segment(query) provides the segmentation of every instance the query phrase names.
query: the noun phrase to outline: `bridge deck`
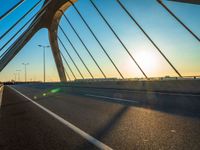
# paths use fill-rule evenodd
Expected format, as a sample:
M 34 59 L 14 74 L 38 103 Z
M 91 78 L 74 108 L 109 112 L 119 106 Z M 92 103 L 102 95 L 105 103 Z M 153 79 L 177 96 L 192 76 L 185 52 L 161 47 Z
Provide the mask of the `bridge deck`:
M 94 97 L 78 94 L 73 94 L 69 92 L 60 91 L 60 87 L 31 86 L 19 85 L 13 87 L 41 106 L 56 114 L 60 117 L 69 122 L 94 138 L 113 149 L 200 149 L 200 121 L 198 116 L 192 114 L 188 114 L 162 110 L 159 111 L 140 107 L 139 108 L 137 102 L 127 103 L 120 102 L 120 99 L 113 99 L 106 97 Z M 4 89 L 2 105 L 0 110 L 1 114 L 0 135 L 1 138 L 0 143 L 0 149 L 54 149 L 94 149 L 96 147 L 78 133 L 71 130 L 72 129 L 60 122 L 55 118 L 15 91 L 10 87 L 6 86 Z M 175 99 L 179 97 L 177 94 L 172 97 Z M 86 90 L 85 92 L 91 92 Z

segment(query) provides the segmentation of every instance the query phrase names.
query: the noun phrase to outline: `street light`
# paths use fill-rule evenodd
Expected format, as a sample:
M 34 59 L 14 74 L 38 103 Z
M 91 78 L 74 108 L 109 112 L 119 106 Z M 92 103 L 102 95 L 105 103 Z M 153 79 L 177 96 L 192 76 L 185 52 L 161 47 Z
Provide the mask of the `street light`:
M 28 63 L 22 63 L 23 66 L 24 64 L 25 69 L 24 67 L 25 71 L 25 83 L 27 80 L 27 73 L 26 66 L 30 64 Z
M 45 46 L 46 45 L 38 45 L 38 46 L 43 48 L 43 58 L 44 72 L 44 83 L 46 79 L 45 78 L 45 49 L 51 47 L 49 45 Z
M 20 74 L 21 70 L 16 70 L 16 71 L 18 74 L 18 82 L 20 82 Z

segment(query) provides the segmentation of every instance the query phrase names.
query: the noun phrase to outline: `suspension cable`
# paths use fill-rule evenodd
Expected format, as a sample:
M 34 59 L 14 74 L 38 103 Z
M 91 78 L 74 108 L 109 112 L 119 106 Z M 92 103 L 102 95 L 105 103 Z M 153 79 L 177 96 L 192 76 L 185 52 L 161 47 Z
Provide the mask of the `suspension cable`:
M 192 34 L 194 38 L 196 38 L 200 43 L 200 38 L 188 27 L 172 12 L 162 1 L 163 0 L 157 0 L 157 1 L 166 11 L 180 23 L 190 34 Z
M 48 6 L 51 1 L 52 0 L 48 1 L 42 9 L 40 9 L 40 11 L 33 15 L 20 29 L 6 42 L 0 49 L 0 51 L 4 49 L 3 48 L 9 44 L 10 42 L 10 40 L 11 42 L 13 38 L 14 39 L 18 33 L 22 31 L 26 26 L 29 22 L 30 24 L 30 22 L 34 17 L 38 17 L 36 18 L 38 19 L 43 15 L 46 10 L 45 10 L 47 6 Z
M 141 26 L 134 18 L 126 8 L 120 1 L 121 0 L 116 0 L 117 2 L 121 7 L 127 14 L 131 19 L 139 28 L 148 39 L 154 46 L 163 57 L 168 63 L 177 74 L 178 76 L 182 78 L 182 76 L 178 71 L 169 60 L 161 50 L 155 43 L 151 38 Z
M 0 36 L 0 40 L 12 30 L 16 25 L 30 13 L 33 9 L 37 7 L 42 0 L 39 1 L 29 10 L 19 19 L 17 19 L 19 20 L 15 22 L 2 36 Z
M 77 36 L 84 47 L 85 49 L 88 53 L 94 62 L 95 64 L 98 68 L 102 74 L 104 78 L 107 78 L 105 74 L 95 59 L 91 53 L 88 48 L 85 44 L 82 39 L 79 35 L 75 28 L 73 26 L 70 21 L 64 13 L 60 10 L 62 13 L 64 17 L 67 21 L 73 30 L 76 35 Z
M 122 79 L 124 79 L 123 75 L 122 74 L 114 62 L 105 49 L 101 43 L 98 39 L 97 37 L 88 24 L 79 11 L 75 5 L 69 0 L 72 5 L 83 21 L 93 36 L 100 46 L 103 51 L 111 62 L 116 70 L 118 72 Z
M 57 37 L 58 39 L 65 50 L 67 54 L 76 68 L 83 80 L 84 78 L 84 77 L 81 72 L 79 68 L 78 67 L 70 54 L 63 43 L 59 37 L 58 35 Z
M 60 53 L 62 57 L 69 69 L 73 76 L 75 80 L 77 79 L 69 64 L 65 58 L 62 52 L 60 50 Z
M 34 16 L 35 18 L 37 14 L 36 14 L 30 18 L 17 32 L 3 45 L 0 49 L 1 52 L 14 38 L 19 34 L 17 33 L 20 33 L 28 24 L 28 22 L 29 24 L 32 19 L 33 21 Z M 44 12 L 42 14 L 41 13 L 39 17 L 41 17 L 41 16 Z
M 71 80 L 71 79 L 68 73 L 64 67 L 65 73 L 66 74 L 68 79 L 69 79 L 70 82 Z
M 94 79 L 94 78 L 88 67 L 87 67 L 85 63 L 81 57 L 78 52 L 69 38 L 66 34 L 63 29 L 60 25 L 58 25 L 65 37 L 70 44 L 73 49 L 74 50 L 76 54 L 79 58 L 86 69 L 92 78 Z
M 146 75 L 140 66 L 131 54 L 125 45 L 117 34 L 106 19 L 97 7 L 94 2 L 91 1 L 93 0 L 89 0 L 94 8 L 95 8 L 98 13 L 102 18 L 107 25 L 118 40 L 123 47 L 134 62 L 137 66 L 144 76 L 144 77 L 148 79 L 147 75 Z
M 8 51 L 8 48 L 7 50 L 3 52 L 0 56 L 0 60 Z
M 21 43 L 22 39 L 26 38 L 31 30 L 32 30 L 34 26 L 38 21 L 38 17 L 31 25 L 29 28 L 29 31 L 27 28 L 25 32 L 24 30 L 24 33 L 18 37 L 16 41 L 8 48 L 5 50 L 7 51 L 5 51 L 0 55 L 0 59 L 6 55 L 6 53 L 8 53 L 13 46 L 16 46 L 16 42 L 19 43 Z
M 0 21 L 3 19 L 9 14 L 19 7 L 25 0 L 20 0 L 19 2 L 12 7 L 6 12 L 1 16 L 0 17 Z

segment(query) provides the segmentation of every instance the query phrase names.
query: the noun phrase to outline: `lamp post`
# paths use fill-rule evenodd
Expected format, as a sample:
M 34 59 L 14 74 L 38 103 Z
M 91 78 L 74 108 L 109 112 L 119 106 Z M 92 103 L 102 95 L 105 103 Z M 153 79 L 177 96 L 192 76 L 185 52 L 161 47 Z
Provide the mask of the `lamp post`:
M 30 64 L 28 63 L 22 63 L 23 66 L 24 64 L 25 74 L 25 82 L 27 82 L 27 73 L 26 66 Z
M 20 74 L 21 70 L 16 70 L 16 71 L 18 74 L 18 82 L 20 82 Z
M 44 75 L 43 79 L 44 77 L 44 84 L 46 80 L 45 75 L 45 49 L 51 47 L 49 45 L 45 46 L 46 45 L 38 45 L 38 46 L 43 48 L 43 65 Z

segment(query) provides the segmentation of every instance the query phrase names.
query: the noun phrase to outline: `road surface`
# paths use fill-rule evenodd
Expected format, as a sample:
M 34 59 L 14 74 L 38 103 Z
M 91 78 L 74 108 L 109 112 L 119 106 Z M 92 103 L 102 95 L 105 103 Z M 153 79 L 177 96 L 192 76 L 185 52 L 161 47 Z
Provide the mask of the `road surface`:
M 125 99 L 116 99 L 108 96 L 89 94 L 81 95 L 63 91 L 59 88 L 18 85 L 19 86 L 4 86 L 4 89 L 0 111 L 0 150 L 43 150 L 94 149 L 113 149 L 134 150 L 157 149 L 163 150 L 167 149 L 174 150 L 182 149 L 189 150 L 200 150 L 200 120 L 198 115 L 194 114 L 176 113 L 140 107 L 137 100 L 132 100 L 132 103 L 120 103 Z M 177 95 L 173 97 L 176 99 Z

